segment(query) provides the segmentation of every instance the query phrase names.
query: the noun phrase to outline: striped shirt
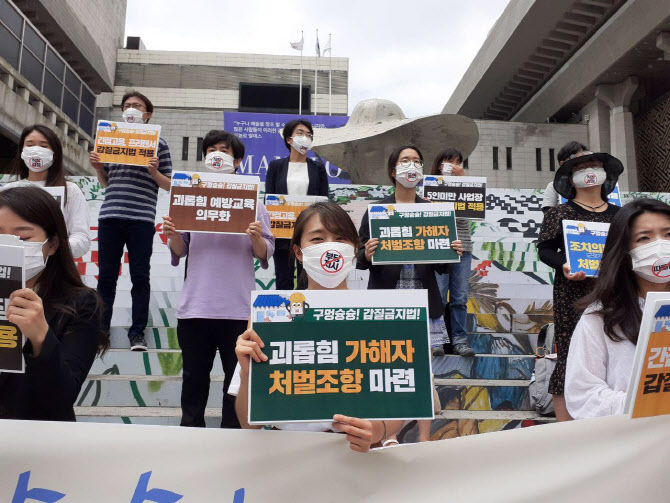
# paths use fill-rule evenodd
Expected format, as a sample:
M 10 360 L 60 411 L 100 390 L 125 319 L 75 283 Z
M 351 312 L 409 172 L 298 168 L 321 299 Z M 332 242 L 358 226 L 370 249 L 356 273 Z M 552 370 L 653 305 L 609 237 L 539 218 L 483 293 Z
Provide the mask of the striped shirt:
M 105 164 L 105 170 L 109 177 L 108 184 L 105 193 L 105 198 L 99 213 L 99 220 L 110 218 L 145 221 L 154 224 L 156 216 L 156 207 L 159 187 L 150 174 L 147 167 L 116 164 Z M 158 150 L 159 166 L 158 170 L 162 174 L 169 177 L 172 172 L 172 163 L 168 143 L 160 137 Z

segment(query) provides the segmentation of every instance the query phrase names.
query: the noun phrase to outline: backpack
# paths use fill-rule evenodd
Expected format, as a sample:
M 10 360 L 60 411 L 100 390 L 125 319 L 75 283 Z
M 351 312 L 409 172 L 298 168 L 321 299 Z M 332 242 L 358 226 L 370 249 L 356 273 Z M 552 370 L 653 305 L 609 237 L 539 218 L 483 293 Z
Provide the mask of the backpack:
M 531 407 L 539 414 L 544 415 L 555 415 L 552 396 L 548 391 L 550 379 L 556 365 L 556 354 L 554 350 L 554 324 L 547 324 L 539 331 L 534 372 L 530 379 L 529 392 L 529 398 Z

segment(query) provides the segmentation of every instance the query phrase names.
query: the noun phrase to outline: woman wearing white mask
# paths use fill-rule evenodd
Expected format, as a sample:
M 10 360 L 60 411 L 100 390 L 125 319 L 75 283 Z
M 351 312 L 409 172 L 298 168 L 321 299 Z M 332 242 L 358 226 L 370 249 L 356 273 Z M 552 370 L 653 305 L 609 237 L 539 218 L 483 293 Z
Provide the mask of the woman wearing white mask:
M 75 184 L 65 180 L 64 172 L 62 146 L 60 141 L 54 132 L 46 126 L 34 125 L 24 129 L 19 140 L 20 147 L 14 160 L 11 173 L 20 179 L 15 182 L 11 182 L 3 186 L 4 189 L 19 186 L 32 185 L 40 187 L 65 187 L 63 211 L 68 233 L 68 241 L 74 258 L 80 258 L 90 250 L 89 219 L 89 209 L 85 198 L 79 187 Z
M 177 266 L 181 258 L 187 257 L 186 276 L 177 311 L 177 334 L 183 357 L 183 381 L 181 399 L 182 415 L 181 426 L 205 427 L 204 415 L 210 386 L 210 373 L 218 349 L 224 371 L 222 417 L 221 428 L 239 428 L 233 400 L 227 393 L 236 364 L 235 347 L 237 336 L 246 329 L 250 314 L 249 295 L 255 287 L 254 258 L 259 259 L 261 267 L 266 268 L 274 250 L 274 239 L 271 233 L 269 216 L 264 206 L 258 203 L 258 221 L 251 223 L 245 235 L 193 233 L 177 233 L 170 217 L 164 217 L 163 233 L 168 239 L 173 265 Z M 205 158 L 205 170 L 233 175 L 241 163 L 245 150 L 241 141 L 234 135 L 225 131 L 211 130 L 203 140 L 203 154 Z
M 368 289 L 427 289 L 428 295 L 431 338 L 430 342 L 432 350 L 440 354 L 443 345 L 449 341 L 444 318 L 444 309 L 435 273 L 442 274 L 447 271 L 447 264 L 389 265 L 372 265 L 372 258 L 379 244 L 379 239 L 370 239 L 369 216 L 367 210 L 362 219 L 359 234 L 361 244 L 357 253 L 357 268 L 370 270 Z M 379 202 L 381 204 L 398 203 L 402 204 L 431 203 L 417 195 L 416 188 L 423 178 L 423 157 L 419 149 L 412 145 L 404 145 L 395 149 L 391 154 L 388 161 L 388 174 L 395 187 L 395 193 Z M 430 421 L 419 421 L 419 441 L 427 441 L 430 437 Z M 461 256 L 463 249 L 461 240 L 454 240 L 451 245 Z
M 623 171 L 623 165 L 619 160 L 608 154 L 582 151 L 573 155 L 561 165 L 556 173 L 554 187 L 557 192 L 568 200 L 565 204 L 549 209 L 544 217 L 538 241 L 538 252 L 540 260 L 556 270 L 554 281 L 554 318 L 557 355 L 556 366 L 550 381 L 549 391 L 552 395 L 557 419 L 562 421 L 571 419 L 566 407 L 563 391 L 570 339 L 580 316 L 579 312 L 575 310 L 574 303 L 592 291 L 595 281 L 586 277 L 583 272 L 572 273 L 566 259 L 562 224 L 563 220 L 610 223 L 619 208 L 607 202 L 607 195 L 614 190 L 619 176 Z
M 54 198 L 38 187 L 16 187 L 0 192 L 0 243 L 24 247 L 26 288 L 1 294 L 9 296 L 9 306 L 0 305 L 8 320 L 18 326 L 26 339 L 23 351 L 26 372 L 22 374 L 0 373 L 0 419 L 19 419 L 75 421 L 73 406 L 98 351 L 103 352 L 108 346 L 108 339 L 101 330 L 102 304 L 95 291 L 85 286 L 75 266 L 69 246 L 63 246 L 67 241 L 65 221 Z
M 654 199 L 639 199 L 626 204 L 612 221 L 600 267 L 599 277 L 592 292 L 578 303 L 577 308 L 586 309 L 574 331 L 570 345 L 565 384 L 565 398 L 569 412 L 574 419 L 578 419 L 623 413 L 627 390 L 632 371 L 643 308 L 647 293 L 670 290 L 670 206 Z
M 300 214 L 296 222 L 291 246 L 297 260 L 303 263 L 308 290 L 347 290 L 347 274 L 352 270 L 358 237 L 355 227 L 348 214 L 334 202 L 321 202 L 314 204 Z M 336 414 L 332 422 L 288 423 L 277 425 L 277 429 L 296 431 L 335 432 L 345 433 L 351 449 L 360 452 L 367 452 L 372 445 L 382 443 L 388 438 L 396 434 L 404 425 L 404 421 L 373 421 Z M 237 340 L 236 351 L 239 362 L 230 389 L 230 393 L 237 395 L 236 408 L 239 419 L 244 428 L 257 429 L 262 427 L 249 425 L 247 421 L 248 411 L 249 365 L 252 358 L 256 363 L 267 362 L 267 356 L 263 353 L 264 343 L 253 329 L 248 329 Z M 323 271 L 320 259 L 327 250 L 342 256 L 344 265 L 336 271 Z
M 266 194 L 276 194 L 301 196 L 328 196 L 329 187 L 327 174 L 323 164 L 307 157 L 312 145 L 313 133 L 313 125 L 305 119 L 298 119 L 288 122 L 284 127 L 282 133 L 285 145 L 291 154 L 287 157 L 271 161 L 268 167 L 265 188 Z M 289 239 L 278 239 L 274 258 L 276 281 L 276 288 L 280 290 L 294 289 L 294 277 L 296 270 L 295 260 L 290 256 Z M 301 267 L 298 263 L 297 268 L 299 278 Z M 298 287 L 303 289 L 305 284 Z

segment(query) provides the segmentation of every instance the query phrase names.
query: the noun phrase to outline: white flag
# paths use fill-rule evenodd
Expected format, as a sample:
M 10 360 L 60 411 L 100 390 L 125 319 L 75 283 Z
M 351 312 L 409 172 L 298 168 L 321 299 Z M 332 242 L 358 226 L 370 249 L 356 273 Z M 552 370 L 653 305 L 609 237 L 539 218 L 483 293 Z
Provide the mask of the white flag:
M 326 45 L 323 50 L 323 56 L 327 55 L 325 54 L 330 52 L 332 57 L 332 48 L 331 44 L 332 34 L 329 34 L 329 38 Z
M 293 49 L 301 51 L 303 50 L 304 42 L 304 33 L 301 37 L 301 40 L 298 42 L 291 42 L 290 44 L 292 48 Z
M 319 57 L 321 56 L 320 46 L 318 36 L 318 32 L 317 30 L 316 45 L 315 47 L 316 51 L 316 56 Z

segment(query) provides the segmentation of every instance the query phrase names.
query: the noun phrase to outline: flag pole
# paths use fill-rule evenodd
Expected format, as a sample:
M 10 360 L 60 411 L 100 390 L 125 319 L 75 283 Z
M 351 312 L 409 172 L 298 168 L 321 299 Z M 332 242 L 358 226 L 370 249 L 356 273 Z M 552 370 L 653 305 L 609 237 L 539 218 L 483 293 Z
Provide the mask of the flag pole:
M 314 102 L 314 115 L 318 114 L 317 113 L 317 105 L 318 97 L 317 99 L 318 91 L 318 69 L 319 55 L 317 50 L 317 54 L 315 64 L 315 79 Z M 316 31 L 316 40 L 317 48 L 319 44 L 318 37 L 318 28 Z
M 301 42 L 302 40 L 301 47 L 300 63 L 299 86 L 299 114 L 302 115 L 302 85 L 303 79 L 302 81 L 303 73 L 303 55 L 304 37 L 304 33 L 305 32 L 301 31 Z
M 329 34 L 329 115 L 332 115 L 332 34 Z

